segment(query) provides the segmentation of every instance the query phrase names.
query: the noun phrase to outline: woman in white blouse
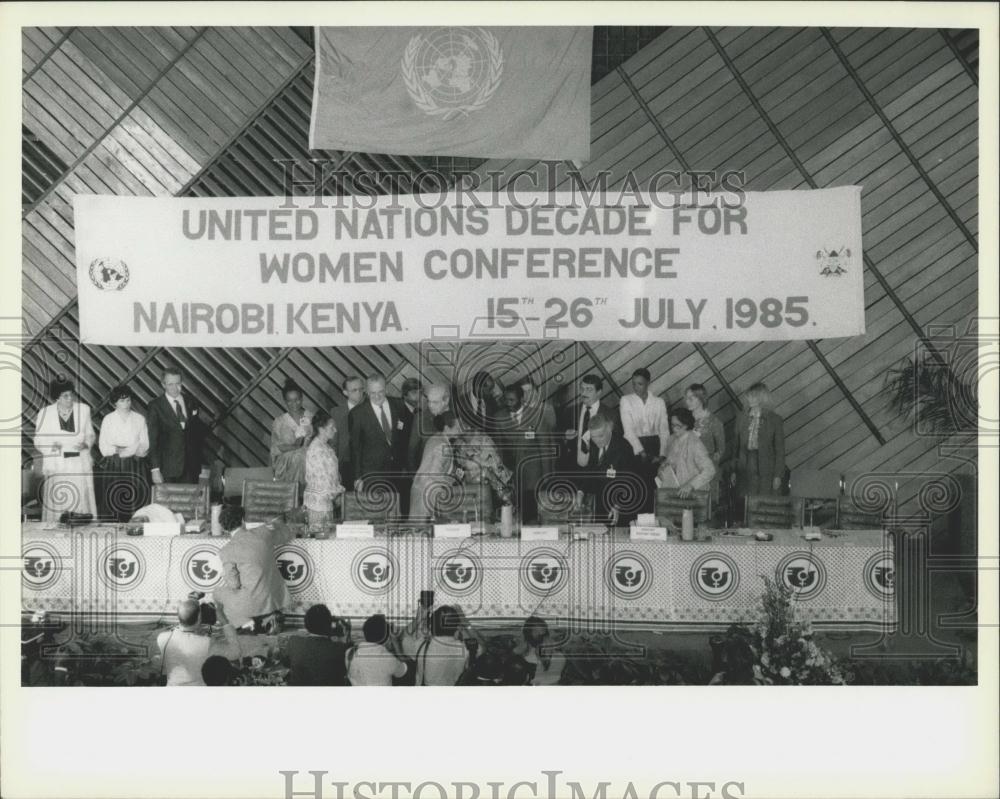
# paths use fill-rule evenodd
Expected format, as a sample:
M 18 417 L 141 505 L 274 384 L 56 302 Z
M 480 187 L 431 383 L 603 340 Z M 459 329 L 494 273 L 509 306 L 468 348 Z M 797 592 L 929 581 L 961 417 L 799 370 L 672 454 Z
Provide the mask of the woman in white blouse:
M 96 438 L 92 424 L 90 407 L 76 400 L 73 383 L 58 378 L 50 385 L 50 397 L 54 402 L 42 409 L 37 418 L 33 443 L 42 456 L 42 468 L 44 479 L 42 494 L 42 518 L 44 522 L 58 522 L 62 513 L 90 514 L 96 517 L 97 511 L 93 478 L 93 468 L 90 450 Z
M 112 391 L 111 400 L 116 409 L 102 419 L 99 440 L 99 449 L 103 458 L 100 468 L 99 492 L 102 517 L 121 522 L 129 521 L 137 509 L 146 505 L 149 500 L 150 480 L 146 459 L 149 449 L 148 429 L 145 417 L 132 409 L 133 394 L 126 386 L 118 386 Z

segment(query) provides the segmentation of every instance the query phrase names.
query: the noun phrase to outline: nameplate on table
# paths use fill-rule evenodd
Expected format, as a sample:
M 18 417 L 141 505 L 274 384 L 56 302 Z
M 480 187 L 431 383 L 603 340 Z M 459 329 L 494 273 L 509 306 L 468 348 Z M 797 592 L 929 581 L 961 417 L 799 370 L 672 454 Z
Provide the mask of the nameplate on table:
M 363 523 L 342 523 L 336 525 L 336 538 L 365 539 L 374 538 L 375 533 L 373 524 Z
M 434 538 L 469 538 L 472 534 L 471 524 L 467 523 L 454 523 L 450 524 L 434 524 Z
M 559 528 L 556 526 L 521 526 L 521 540 L 526 541 L 557 541 L 559 538 Z
M 653 526 L 644 526 L 632 525 L 630 528 L 630 540 L 667 541 L 667 532 L 665 527 Z
M 183 525 L 178 522 L 144 522 L 142 526 L 144 537 L 152 537 L 175 536 L 183 533 Z

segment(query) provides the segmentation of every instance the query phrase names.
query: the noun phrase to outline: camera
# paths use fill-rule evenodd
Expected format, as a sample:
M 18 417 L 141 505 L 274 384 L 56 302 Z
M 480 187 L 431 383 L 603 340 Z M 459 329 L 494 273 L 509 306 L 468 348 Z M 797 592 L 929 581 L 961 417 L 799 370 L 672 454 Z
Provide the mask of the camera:
M 218 619 L 216 609 L 214 603 L 204 601 L 205 593 L 198 591 L 193 591 L 188 594 L 188 598 L 199 603 L 199 623 L 204 625 L 211 626 L 215 625 Z

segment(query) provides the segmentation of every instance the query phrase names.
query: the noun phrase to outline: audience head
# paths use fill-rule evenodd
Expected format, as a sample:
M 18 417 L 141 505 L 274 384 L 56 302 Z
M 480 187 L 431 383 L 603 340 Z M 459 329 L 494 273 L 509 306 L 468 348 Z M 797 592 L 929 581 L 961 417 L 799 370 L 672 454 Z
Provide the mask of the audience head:
M 386 378 L 380 373 L 374 373 L 367 378 L 366 389 L 369 398 L 372 404 L 376 406 L 380 406 L 385 402 L 386 396 Z
M 600 448 L 604 448 L 608 446 L 612 438 L 614 426 L 610 419 L 602 413 L 596 413 L 590 418 L 589 429 L 591 433 L 591 443 Z
M 60 376 L 50 382 L 49 393 L 51 401 L 57 402 L 62 407 L 67 408 L 72 404 L 75 394 L 74 384 L 63 376 Z
M 548 637 L 549 633 L 547 624 L 542 618 L 535 616 L 531 616 L 526 619 L 522 628 L 522 635 L 525 642 L 528 646 L 536 649 L 543 644 Z
M 200 615 L 200 605 L 196 600 L 190 599 L 184 599 L 178 605 L 177 614 L 180 625 L 184 627 L 192 627 L 199 625 Z
M 237 529 L 243 524 L 245 512 L 243 506 L 239 504 L 229 503 L 231 504 L 223 504 L 220 514 L 220 525 L 225 533 L 229 533 Z
M 512 413 L 518 410 L 522 407 L 524 399 L 524 393 L 522 388 L 518 385 L 511 385 L 506 388 L 504 394 L 504 400 L 506 408 Z
M 333 617 L 327 606 L 323 604 L 316 604 L 309 607 L 304 618 L 304 625 L 307 632 L 317 635 L 326 636 L 330 636 L 333 631 Z
M 449 407 L 450 401 L 450 389 L 447 385 L 441 384 L 432 384 L 426 389 L 426 393 L 428 409 L 433 416 L 439 415 Z
M 282 395 L 286 408 L 293 417 L 297 417 L 301 412 L 303 405 L 303 400 L 302 391 L 295 381 L 289 378 L 285 382 L 282 389 Z
M 401 396 L 410 406 L 417 407 L 419 406 L 421 387 L 419 380 L 415 378 L 408 378 L 403 381 L 401 388 Z
M 432 615 L 431 621 L 432 635 L 447 638 L 456 636 L 461 626 L 461 617 L 456 607 L 444 605 L 437 608 Z
M 126 385 L 119 385 L 112 389 L 110 397 L 112 403 L 118 411 L 130 411 L 134 398 L 132 391 Z
M 363 634 L 366 642 L 376 644 L 383 644 L 388 640 L 389 634 L 389 626 L 385 616 L 382 614 L 375 614 L 370 617 L 364 622 L 363 629 Z
M 598 375 L 586 375 L 581 379 L 580 396 L 585 405 L 591 405 L 599 399 L 603 389 L 603 381 Z
M 694 429 L 695 423 L 695 419 L 693 413 L 686 408 L 678 407 L 670 411 L 670 424 L 672 433 L 677 434 Z
M 761 382 L 757 382 L 750 386 L 746 393 L 747 404 L 752 408 L 759 407 L 768 407 L 771 403 L 771 398 L 769 390 L 765 383 Z
M 201 671 L 202 679 L 206 686 L 229 686 L 236 674 L 235 670 L 228 659 L 221 655 L 212 655 L 206 659 L 202 665 Z
M 163 370 L 162 384 L 165 393 L 169 398 L 174 399 L 178 397 L 182 394 L 183 386 L 183 376 L 179 368 L 173 367 L 169 367 Z
M 312 418 L 312 424 L 315 435 L 322 441 L 329 441 L 336 432 L 336 425 L 330 413 L 323 409 L 318 409 Z
M 699 383 L 693 383 L 686 388 L 684 402 L 689 411 L 696 412 L 705 408 L 707 393 L 704 385 Z
M 365 382 L 361 377 L 355 376 L 350 376 L 345 379 L 342 392 L 350 405 L 353 406 L 358 404 L 362 401 L 364 394 Z
M 645 398 L 648 392 L 648 388 L 650 381 L 650 374 L 648 370 L 644 368 L 638 368 L 633 372 L 631 380 L 633 391 L 641 398 Z

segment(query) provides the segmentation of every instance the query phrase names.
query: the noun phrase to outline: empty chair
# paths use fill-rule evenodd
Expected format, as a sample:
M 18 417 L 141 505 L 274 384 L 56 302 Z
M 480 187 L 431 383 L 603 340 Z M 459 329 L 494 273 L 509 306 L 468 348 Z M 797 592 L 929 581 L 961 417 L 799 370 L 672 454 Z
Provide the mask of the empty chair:
M 831 527 L 836 524 L 837 508 L 837 501 L 840 497 L 842 478 L 839 472 L 831 470 L 812 469 L 800 467 L 792 471 L 789 482 L 791 496 L 796 499 L 802 510 L 801 516 L 802 522 L 811 526 Z
M 678 495 L 678 490 L 674 488 L 661 488 L 657 490 L 656 505 L 656 515 L 661 524 L 665 525 L 667 521 L 679 528 L 682 523 L 683 510 L 689 509 L 693 511 L 694 523 L 699 526 L 705 526 L 711 517 L 711 497 L 709 491 L 693 491 L 688 497 L 683 498 Z
M 362 492 L 346 492 L 341 495 L 341 521 L 367 521 L 373 523 L 397 519 L 399 514 L 398 497 L 394 492 L 367 489 Z
M 186 521 L 205 519 L 209 518 L 209 486 L 205 484 L 163 484 L 153 484 L 152 497 L 152 503 L 163 505 L 175 513 L 180 513 Z
M 841 529 L 879 529 L 883 527 L 883 521 L 881 515 L 877 513 L 862 511 L 852 502 L 851 497 L 839 497 L 837 505 L 837 527 Z
M 747 497 L 746 508 L 746 523 L 749 528 L 761 528 L 787 529 L 795 526 L 796 518 L 792 497 L 788 496 L 760 495 L 752 495 Z
M 245 480 L 243 485 L 242 496 L 242 503 L 245 513 L 245 520 L 249 522 L 266 522 L 283 516 L 287 512 L 295 508 L 298 503 L 298 484 L 293 482 L 258 481 Z
M 440 522 L 471 523 L 478 521 L 492 521 L 483 519 L 483 503 L 478 484 L 457 484 L 448 491 L 443 491 L 438 495 L 434 504 L 435 508 L 435 518 Z M 484 490 L 490 490 L 487 485 Z
M 242 496 L 244 483 L 248 481 L 267 482 L 273 480 L 273 472 L 270 466 L 262 466 L 258 467 L 239 467 L 227 468 L 222 477 L 224 497 L 235 497 Z

